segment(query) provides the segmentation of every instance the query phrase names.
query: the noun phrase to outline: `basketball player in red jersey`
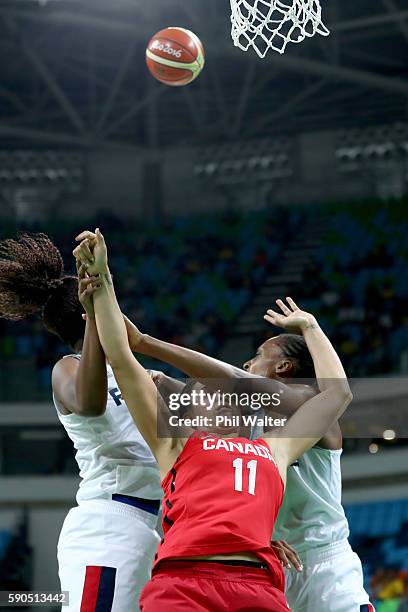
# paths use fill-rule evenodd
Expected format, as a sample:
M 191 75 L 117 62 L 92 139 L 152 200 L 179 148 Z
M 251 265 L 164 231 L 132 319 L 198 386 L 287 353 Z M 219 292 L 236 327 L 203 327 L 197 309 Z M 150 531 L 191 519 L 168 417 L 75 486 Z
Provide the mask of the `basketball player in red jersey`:
M 80 237 L 92 241 L 94 264 L 88 265 L 88 274 L 99 275 L 98 288 L 93 295 L 98 334 L 106 356 L 111 364 L 124 399 L 140 431 L 156 457 L 163 478 L 162 485 L 164 492 L 163 515 L 164 537 L 159 547 L 151 581 L 144 588 L 141 599 L 141 610 L 145 612 L 194 610 L 221 611 L 282 612 L 288 609 L 284 594 L 284 581 L 281 566 L 270 544 L 273 527 L 282 501 L 288 466 L 316 443 L 351 402 L 351 394 L 342 365 L 334 349 L 312 315 L 301 311 L 289 297 L 288 305 L 278 301 L 287 325 L 295 325 L 301 330 L 312 357 L 319 386 L 319 393 L 300 407 L 284 427 L 271 438 L 252 441 L 235 437 L 237 432 L 225 433 L 210 424 L 204 432 L 192 432 L 188 438 L 158 437 L 158 398 L 156 388 L 150 377 L 131 352 L 123 317 L 117 302 L 108 265 L 106 245 L 100 231 L 96 229 L 96 235 L 86 232 Z M 265 318 L 272 323 L 281 322 L 282 316 L 269 310 Z M 207 406 L 191 406 L 189 412 L 191 416 L 206 412 Z M 308 437 L 300 437 L 300 433 L 308 430 Z

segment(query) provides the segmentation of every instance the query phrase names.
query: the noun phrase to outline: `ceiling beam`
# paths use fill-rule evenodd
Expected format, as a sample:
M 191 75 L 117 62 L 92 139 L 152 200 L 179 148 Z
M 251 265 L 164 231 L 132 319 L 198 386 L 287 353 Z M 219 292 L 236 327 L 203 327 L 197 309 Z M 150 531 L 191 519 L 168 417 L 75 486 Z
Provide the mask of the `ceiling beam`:
M 71 103 L 53 75 L 33 46 L 21 35 L 16 25 L 11 19 L 5 18 L 4 21 L 9 31 L 14 37 L 18 39 L 19 44 L 29 62 L 38 73 L 49 90 L 65 112 L 68 117 L 75 128 L 80 133 L 85 131 L 85 127 L 81 118 L 74 107 Z
M 398 17 L 399 13 L 398 8 L 393 0 L 382 0 L 382 2 L 389 12 L 390 16 L 394 16 L 396 20 L 396 24 L 403 36 L 406 42 L 408 42 L 408 24 L 402 19 Z
M 392 14 L 382 14 L 344 21 L 341 21 L 337 23 L 329 24 L 330 29 L 335 32 L 343 31 L 344 32 L 359 29 L 366 29 L 364 28 L 379 26 L 394 22 L 400 22 L 401 20 L 408 19 L 408 9 L 403 11 L 398 11 Z
M 87 15 L 83 13 L 75 13 L 55 8 L 51 12 L 46 9 L 38 10 L 30 10 L 10 8 L 0 8 L 0 14 L 18 19 L 25 19 L 30 21 L 60 25 L 79 26 L 91 28 L 107 30 L 118 33 L 128 33 L 133 36 L 137 36 L 138 29 L 134 27 L 134 22 L 130 20 L 126 21 L 128 22 L 115 19 L 102 18 L 96 15 Z M 138 16 L 139 22 L 141 16 Z
M 286 103 L 282 105 L 273 112 L 262 116 L 262 118 L 257 122 L 248 124 L 248 128 L 243 133 L 244 136 L 248 135 L 255 134 L 266 127 L 271 123 L 283 117 L 289 113 L 295 110 L 297 106 L 308 99 L 313 96 L 326 85 L 327 81 L 325 78 L 321 80 L 313 83 L 299 92 L 299 94 L 289 99 Z
M 29 140 L 33 140 L 38 143 L 39 142 L 80 146 L 90 149 L 96 148 L 99 150 L 103 149 L 108 150 L 136 152 L 140 154 L 142 148 L 130 144 L 100 139 L 95 139 L 91 137 L 77 136 L 67 133 L 41 130 L 9 125 L 0 123 L 0 136 L 9 136 L 15 138 L 21 138 Z
M 328 59 L 332 64 L 337 65 L 341 64 L 342 39 L 341 32 L 334 30 L 329 38 L 329 45 L 325 45 L 326 41 L 320 38 L 320 42 L 325 50 L 327 49 L 328 55 Z M 333 23 L 337 23 L 340 21 L 339 17 L 340 13 L 338 0 L 332 0 L 332 2 L 328 8 L 330 16 L 330 21 Z
M 21 98 L 12 91 L 0 85 L 0 98 L 3 98 L 16 109 L 21 112 L 27 112 L 27 107 L 23 102 Z
M 382 66 L 385 68 L 390 68 L 394 70 L 404 70 L 406 66 L 402 58 L 398 58 L 394 59 L 387 54 L 386 56 L 384 53 L 378 54 L 370 53 L 366 51 L 360 49 L 356 49 L 352 46 L 349 45 L 345 50 L 344 48 L 344 54 L 352 60 L 358 60 L 367 63 L 371 64 L 373 66 Z
M 126 51 L 118 70 L 117 69 L 116 75 L 105 103 L 102 109 L 99 120 L 97 124 L 96 131 L 101 132 L 105 124 L 105 122 L 113 107 L 119 91 L 128 71 L 135 52 L 136 45 L 136 41 L 132 40 Z
M 115 131 L 121 126 L 133 118 L 144 109 L 147 105 L 152 103 L 158 98 L 168 92 L 168 88 L 165 86 L 161 86 L 153 89 L 146 95 L 140 100 L 139 100 L 129 108 L 126 111 L 122 116 L 118 118 L 109 125 L 104 131 L 103 135 L 105 137 Z
M 386 77 L 367 71 L 341 66 L 337 66 L 308 58 L 286 54 L 282 56 L 276 53 L 272 53 L 267 56 L 267 62 L 271 63 L 296 72 L 313 74 L 329 78 L 331 80 L 348 82 L 383 90 L 388 91 L 408 97 L 408 83 L 399 79 Z
M 144 39 L 145 38 L 137 35 L 138 30 L 142 32 L 143 28 L 135 29 L 133 21 L 129 20 L 125 21 L 81 13 L 75 13 L 64 10 L 53 9 L 52 12 L 45 9 L 40 10 L 42 11 L 11 8 L 4 7 L 0 9 L 0 14 L 16 18 L 21 18 L 33 21 L 62 25 L 92 27 L 98 29 L 103 29 L 118 33 L 127 33 L 134 38 Z M 397 22 L 403 19 L 408 19 L 408 10 L 403 10 L 390 14 L 373 15 L 366 17 L 327 24 L 332 31 L 347 31 L 364 28 L 377 26 L 392 22 Z M 134 16 L 139 24 L 143 16 L 143 12 Z

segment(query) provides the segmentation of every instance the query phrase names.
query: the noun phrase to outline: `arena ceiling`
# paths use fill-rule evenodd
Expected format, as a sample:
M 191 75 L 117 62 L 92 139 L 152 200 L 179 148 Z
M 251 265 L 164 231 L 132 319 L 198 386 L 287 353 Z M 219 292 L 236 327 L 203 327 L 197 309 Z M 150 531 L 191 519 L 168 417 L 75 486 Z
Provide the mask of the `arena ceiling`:
M 230 37 L 229 0 L 107 0 L 0 0 L 0 136 L 3 148 L 28 146 L 123 147 L 158 149 L 163 146 L 240 140 L 319 129 L 363 126 L 408 120 L 408 8 L 405 0 L 322 0 L 325 22 L 332 32 L 329 38 L 317 37 L 298 45 L 290 45 L 284 56 L 271 52 L 263 61 L 252 52 L 245 53 L 233 47 Z M 180 89 L 166 87 L 155 82 L 145 68 L 144 55 L 146 44 L 153 33 L 169 25 L 177 25 L 193 29 L 201 38 L 206 48 L 207 62 L 204 72 L 195 83 Z

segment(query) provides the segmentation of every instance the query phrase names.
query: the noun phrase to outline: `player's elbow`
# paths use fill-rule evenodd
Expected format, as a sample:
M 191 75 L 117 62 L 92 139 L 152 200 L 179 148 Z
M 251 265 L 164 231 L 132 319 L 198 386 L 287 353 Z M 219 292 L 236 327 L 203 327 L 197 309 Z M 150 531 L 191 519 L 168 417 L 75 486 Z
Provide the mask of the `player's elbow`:
M 353 399 L 353 395 L 347 379 L 345 379 L 341 381 L 341 389 L 340 393 L 341 393 L 342 400 L 346 405 L 350 404 Z
M 342 379 L 332 379 L 328 384 L 325 391 L 321 391 L 326 394 L 326 397 L 330 399 L 333 403 L 333 405 L 337 405 L 343 409 L 349 405 L 353 398 L 353 396 L 347 379 L 346 378 Z
M 103 399 L 95 400 L 96 399 L 88 400 L 85 399 L 77 401 L 76 413 L 80 416 L 87 417 L 97 417 L 101 416 L 105 413 L 106 409 L 106 397 L 103 401 Z
M 353 399 L 353 395 L 348 382 L 347 379 L 342 379 L 334 382 L 332 390 L 337 402 L 340 407 L 341 405 L 341 411 L 345 410 L 352 401 Z
M 345 392 L 344 397 L 344 402 L 346 409 L 349 405 L 353 400 L 353 395 L 351 389 L 347 389 L 349 390 Z
M 350 388 L 349 386 L 345 394 L 345 399 L 349 405 L 352 402 L 353 398 L 353 394 Z

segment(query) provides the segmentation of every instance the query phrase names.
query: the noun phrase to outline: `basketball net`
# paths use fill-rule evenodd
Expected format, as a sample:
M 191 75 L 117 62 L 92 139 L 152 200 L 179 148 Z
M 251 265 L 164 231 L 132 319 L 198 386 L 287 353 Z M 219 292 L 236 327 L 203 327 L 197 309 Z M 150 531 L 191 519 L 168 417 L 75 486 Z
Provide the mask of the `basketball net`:
M 234 45 L 245 51 L 252 47 L 260 57 L 264 58 L 270 48 L 283 54 L 289 42 L 297 43 L 301 42 L 307 37 L 312 37 L 317 33 L 327 37 L 330 33 L 321 21 L 321 8 L 319 0 L 230 0 L 232 29 L 231 33 Z

